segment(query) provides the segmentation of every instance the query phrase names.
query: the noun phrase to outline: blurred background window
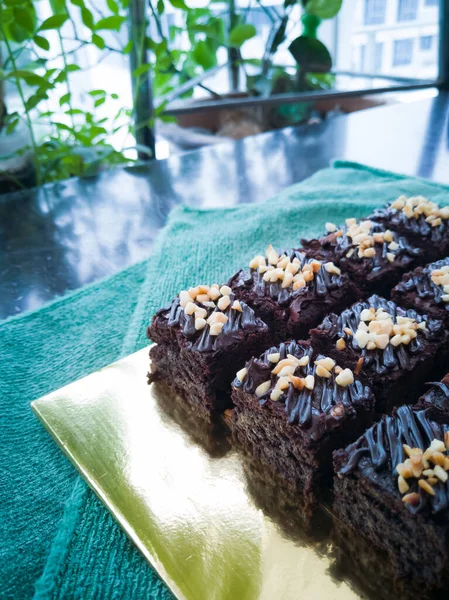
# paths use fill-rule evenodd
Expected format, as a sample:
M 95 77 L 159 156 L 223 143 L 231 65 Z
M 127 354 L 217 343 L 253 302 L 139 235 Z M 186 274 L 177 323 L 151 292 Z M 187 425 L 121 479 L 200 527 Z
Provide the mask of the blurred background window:
M 386 0 L 365 0 L 364 23 L 366 26 L 373 25 L 383 24 L 385 22 L 386 4 Z
M 405 21 L 412 21 L 417 18 L 418 8 L 418 0 L 399 0 L 398 9 L 398 16 L 397 18 L 398 22 Z
M 400 40 L 394 40 L 393 66 L 405 65 L 409 65 L 412 61 L 413 49 L 413 39 L 404 39 Z

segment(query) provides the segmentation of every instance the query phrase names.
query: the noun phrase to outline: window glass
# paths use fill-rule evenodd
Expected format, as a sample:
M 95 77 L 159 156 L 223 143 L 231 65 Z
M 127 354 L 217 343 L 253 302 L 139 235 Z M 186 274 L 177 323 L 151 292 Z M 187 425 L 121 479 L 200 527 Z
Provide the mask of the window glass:
M 412 60 L 413 50 L 413 39 L 403 39 L 394 41 L 393 62 L 393 66 L 403 65 L 407 65 L 411 64 Z

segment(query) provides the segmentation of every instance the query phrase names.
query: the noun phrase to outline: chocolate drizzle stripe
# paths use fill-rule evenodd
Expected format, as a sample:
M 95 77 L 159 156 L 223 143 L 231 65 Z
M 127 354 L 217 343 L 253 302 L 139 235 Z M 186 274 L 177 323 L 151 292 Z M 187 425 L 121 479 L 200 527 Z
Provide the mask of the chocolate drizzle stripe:
M 244 302 L 240 301 L 242 312 L 231 308 L 235 298 L 234 294 L 230 295 L 231 302 L 227 309 L 221 311 L 217 308 L 207 307 L 200 303 L 194 303 L 199 307 L 207 310 L 206 320 L 215 312 L 223 312 L 228 318 L 219 335 L 215 336 L 210 335 L 210 328 L 208 324 L 201 330 L 195 330 L 195 315 L 186 315 L 183 308 L 181 307 L 179 298 L 175 298 L 169 307 L 159 310 L 156 314 L 155 318 L 166 319 L 168 327 L 179 328 L 185 337 L 190 341 L 191 347 L 199 351 L 208 351 L 215 350 L 228 345 L 234 340 L 239 340 L 242 330 L 250 330 L 257 329 L 261 331 L 267 331 L 267 326 L 261 319 L 257 318 L 253 310 Z
M 385 473 L 391 478 L 398 495 L 397 482 L 398 474 L 395 467 L 407 458 L 402 445 L 407 444 L 413 448 L 417 447 L 424 451 L 428 448 L 434 439 L 444 440 L 444 435 L 449 429 L 449 423 L 442 424 L 432 420 L 432 409 L 428 408 L 421 410 L 408 406 L 402 406 L 392 416 L 383 416 L 381 421 L 369 429 L 355 442 L 348 447 L 345 452 L 345 463 L 337 470 L 341 477 L 357 471 L 377 481 L 377 476 L 371 475 L 372 471 L 378 474 Z M 420 488 L 415 478 L 411 478 L 406 480 L 410 487 L 410 492 L 418 492 L 421 500 L 417 506 L 407 505 L 412 512 L 420 512 L 427 508 L 436 513 L 449 508 L 449 487 L 448 482 L 439 482 L 434 486 L 435 496 L 430 495 Z
M 293 290 L 292 285 L 286 288 L 282 288 L 282 282 L 267 282 L 263 280 L 264 273 L 260 273 L 258 269 L 251 269 L 247 271 L 242 271 L 238 274 L 238 278 L 234 287 L 237 289 L 242 286 L 253 289 L 255 293 L 258 297 L 268 296 L 276 300 L 281 306 L 286 306 L 297 297 L 309 293 L 319 298 L 327 296 L 331 291 L 343 286 L 348 279 L 345 275 L 330 273 L 322 266 L 317 273 L 314 274 L 314 278 L 303 287 L 297 290 Z M 300 262 L 300 271 L 307 264 L 311 264 L 315 259 L 307 258 L 306 255 L 298 250 L 277 250 L 278 256 L 286 255 L 292 262 L 296 257 Z
M 260 384 L 270 379 L 271 385 L 267 392 L 261 396 L 259 400 L 262 406 L 272 402 L 270 395 L 276 385 L 278 378 L 271 372 L 275 365 L 269 361 L 268 356 L 278 352 L 282 361 L 290 354 L 299 359 L 305 356 L 309 356 L 309 363 L 305 366 L 298 366 L 295 371 L 295 376 L 304 378 L 312 374 L 315 378 L 315 385 L 312 391 L 306 388 L 298 391 L 291 382 L 285 392 L 276 403 L 284 406 L 287 415 L 289 424 L 296 424 L 309 431 L 313 440 L 318 440 L 328 431 L 334 428 L 341 420 L 355 415 L 358 409 L 364 408 L 368 410 L 372 408 L 374 401 L 370 388 L 364 385 L 358 380 L 345 387 L 338 385 L 335 380 L 336 374 L 332 371 L 330 379 L 316 376 L 316 362 L 312 359 L 313 351 L 308 342 L 289 342 L 269 349 L 258 359 L 253 358 L 246 365 L 247 372 L 243 382 L 236 379 L 233 384 L 235 388 L 241 389 L 247 393 L 253 395 Z M 324 357 L 319 355 L 316 360 Z M 338 407 L 337 411 L 333 410 Z
M 339 316 L 332 314 L 325 318 L 319 329 L 326 332 L 332 339 L 344 338 L 347 345 L 351 346 L 364 357 L 364 370 L 372 368 L 379 374 L 383 374 L 389 371 L 403 369 L 410 369 L 412 365 L 412 358 L 422 350 L 423 340 L 432 340 L 441 339 L 444 335 L 443 325 L 440 321 L 428 318 L 427 315 L 421 315 L 412 309 L 406 310 L 401 308 L 391 301 L 386 300 L 374 294 L 366 302 L 358 302 L 348 309 L 344 310 Z M 378 349 L 372 350 L 360 349 L 354 336 L 348 335 L 344 330 L 349 328 L 354 335 L 357 330 L 362 310 L 371 308 L 381 308 L 392 316 L 394 323 L 399 316 L 413 318 L 417 323 L 426 322 L 426 330 L 417 329 L 417 337 L 412 339 L 408 345 L 401 344 L 394 346 L 388 344 L 384 350 Z

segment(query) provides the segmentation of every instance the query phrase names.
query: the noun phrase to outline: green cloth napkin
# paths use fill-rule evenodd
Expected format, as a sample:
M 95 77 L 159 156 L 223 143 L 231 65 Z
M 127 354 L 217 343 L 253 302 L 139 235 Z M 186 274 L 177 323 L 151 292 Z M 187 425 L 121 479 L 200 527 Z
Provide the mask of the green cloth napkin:
M 272 200 L 256 205 L 246 205 L 228 209 L 200 210 L 181 206 L 173 211 L 166 227 L 161 233 L 151 258 L 116 275 L 58 300 L 36 312 L 0 323 L 0 397 L 2 420 L 0 448 L 1 477 L 0 482 L 0 588 L 2 598 L 38 598 L 81 599 L 148 598 L 167 600 L 171 594 L 70 465 L 30 411 L 29 402 L 147 345 L 145 330 L 154 311 L 177 294 L 180 289 L 201 282 L 223 282 L 254 255 L 262 252 L 269 243 L 284 247 L 298 246 L 301 237 L 321 233 L 326 221 L 339 223 L 348 217 L 367 215 L 374 208 L 402 194 L 424 194 L 443 204 L 449 201 L 449 187 L 346 163 L 336 163 L 333 168 L 320 171 L 309 179 L 288 189 Z

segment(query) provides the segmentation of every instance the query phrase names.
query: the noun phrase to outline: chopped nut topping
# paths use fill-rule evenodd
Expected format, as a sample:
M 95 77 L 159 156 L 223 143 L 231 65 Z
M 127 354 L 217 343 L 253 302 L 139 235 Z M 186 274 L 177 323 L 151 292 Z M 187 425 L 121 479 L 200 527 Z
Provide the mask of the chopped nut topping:
M 437 286 L 441 287 L 444 293 L 441 298 L 444 303 L 449 302 L 449 294 L 447 293 L 449 290 L 449 265 L 445 265 L 439 269 L 432 271 L 430 276 L 433 283 Z
M 267 356 L 268 360 L 272 363 L 278 363 L 280 359 L 280 353 L 272 353 Z
M 398 480 L 398 487 L 401 494 L 404 494 L 410 489 L 409 486 L 406 481 L 402 475 L 399 475 Z
M 441 440 L 434 439 L 429 446 L 424 452 L 419 448 L 411 448 L 408 444 L 403 444 L 403 448 L 405 453 L 408 457 L 404 462 L 397 465 L 396 470 L 399 475 L 398 482 L 399 491 L 403 494 L 408 491 L 409 487 L 405 488 L 404 482 L 408 484 L 405 480 L 413 477 L 418 480 L 418 486 L 430 495 L 436 495 L 433 487 L 440 482 L 445 483 L 449 477 L 447 471 L 449 471 L 449 458 L 442 453 L 448 450 Z M 429 469 L 429 461 L 433 462 L 435 466 Z
M 234 301 L 231 308 L 240 312 L 242 312 L 242 307 L 239 301 L 238 300 L 234 300 Z
M 441 208 L 435 203 L 422 196 L 411 197 L 407 198 L 404 194 L 390 204 L 390 208 L 400 211 L 409 219 L 417 219 L 424 215 L 426 221 L 430 223 L 434 227 L 441 225 L 442 219 L 445 220 L 449 218 L 449 207 L 445 206 Z
M 360 357 L 358 360 L 354 369 L 354 374 L 358 375 L 361 371 L 363 367 L 364 361 L 364 357 Z
M 395 347 L 401 344 L 408 345 L 412 339 L 417 338 L 417 330 L 425 329 L 425 322 L 423 327 L 412 318 L 397 316 L 395 323 L 392 318 L 394 317 L 381 308 L 374 310 L 374 307 L 369 309 L 363 309 L 360 314 L 360 319 L 357 330 L 354 335 L 355 340 L 361 349 L 373 350 L 377 348 L 383 350 L 390 344 Z M 344 328 L 346 334 L 348 328 Z
M 330 371 L 334 368 L 336 364 L 334 360 L 328 357 L 325 357 L 315 361 L 315 364 L 323 367 L 327 370 Z
M 247 374 L 247 370 L 245 367 L 243 368 L 237 372 L 236 376 L 239 381 L 242 382 L 243 382 Z
M 350 248 L 346 255 L 349 259 L 353 255 L 356 249 L 359 258 L 374 258 L 376 254 L 375 246 L 387 243 L 390 251 L 386 255 L 387 260 L 391 262 L 395 260 L 396 252 L 400 250 L 400 245 L 394 240 L 392 232 L 389 229 L 384 232 L 372 232 L 374 224 L 371 220 L 363 220 L 359 222 L 355 219 L 346 219 L 347 229 L 346 236 L 351 240 L 351 244 L 355 247 Z
M 230 297 L 228 296 L 223 296 L 218 300 L 217 305 L 220 310 L 226 310 L 231 303 Z
M 271 381 L 269 380 L 262 383 L 257 387 L 255 391 L 255 396 L 260 397 L 267 393 L 271 386 Z
M 294 387 L 300 391 L 305 388 L 305 379 L 303 378 L 298 377 L 291 374 L 290 376 L 289 374 L 289 379 L 292 383 Z
M 195 328 L 196 330 L 200 330 L 204 328 L 206 325 L 207 324 L 205 319 L 200 317 L 196 318 L 195 319 L 195 324 L 194 322 Z
M 305 377 L 305 387 L 310 390 L 314 390 L 315 380 L 314 376 L 310 375 L 309 375 Z
M 306 262 L 301 268 L 301 261 L 296 257 L 292 260 L 284 254 L 280 257 L 271 245 L 267 248 L 265 257 L 259 255 L 253 258 L 249 264 L 250 268 L 258 271 L 263 276 L 262 278 L 267 284 L 280 282 L 283 289 L 292 289 L 294 292 L 299 290 L 314 280 L 315 276 L 322 267 L 321 261 L 313 260 Z M 340 274 L 340 271 L 335 267 L 334 274 Z
M 210 327 L 210 328 L 209 332 L 211 336 L 216 336 L 220 334 L 223 327 L 223 323 L 219 322 L 214 322 Z
M 278 401 L 283 394 L 284 392 L 280 388 L 276 387 L 271 391 L 270 398 L 271 400 L 276 402 L 277 401 Z
M 333 223 L 327 222 L 325 225 L 326 231 L 330 233 L 333 233 L 337 231 L 338 229 L 338 227 Z
M 354 383 L 354 376 L 352 371 L 348 368 L 346 368 L 339 374 L 338 375 L 335 380 L 337 384 L 343 387 L 346 387 L 351 384 Z
M 344 339 L 343 338 L 339 338 L 336 343 L 336 349 L 340 351 L 344 350 L 346 347 L 346 343 Z
M 320 377 L 326 378 L 330 378 L 331 374 L 326 368 L 321 365 L 318 364 L 316 370 L 316 375 Z
M 333 274 L 340 275 L 341 273 L 340 269 L 332 262 L 326 262 L 324 266 L 325 269 L 328 273 Z
M 420 497 L 418 493 L 414 492 L 407 494 L 402 498 L 402 499 L 404 503 L 407 503 L 413 506 L 417 506 L 418 505 L 420 501 Z
M 435 492 L 431 485 L 425 480 L 423 479 L 419 479 L 418 481 L 418 485 L 425 491 L 429 494 L 431 495 L 435 495 Z

